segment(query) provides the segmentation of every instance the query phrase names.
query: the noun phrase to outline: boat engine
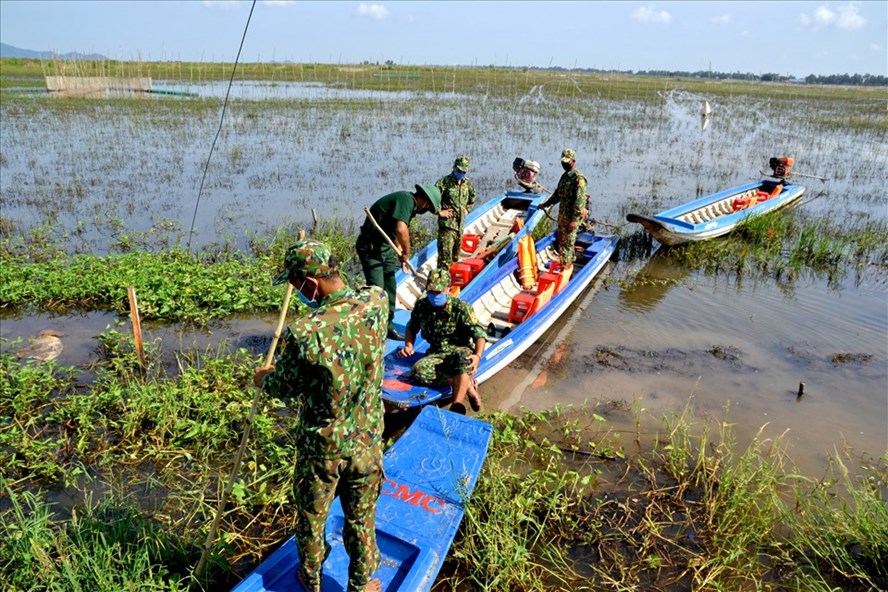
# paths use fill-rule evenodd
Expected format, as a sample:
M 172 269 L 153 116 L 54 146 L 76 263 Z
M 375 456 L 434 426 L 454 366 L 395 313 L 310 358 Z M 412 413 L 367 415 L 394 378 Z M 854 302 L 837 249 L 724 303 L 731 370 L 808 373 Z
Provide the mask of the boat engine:
M 515 172 L 515 177 L 520 185 L 530 192 L 539 193 L 540 189 L 540 185 L 536 181 L 536 176 L 540 171 L 540 165 L 538 162 L 517 157 L 512 163 L 512 167 Z
M 791 176 L 790 169 L 794 164 L 794 160 L 792 157 L 772 157 L 769 161 L 769 165 L 773 172 L 773 177 L 784 178 Z

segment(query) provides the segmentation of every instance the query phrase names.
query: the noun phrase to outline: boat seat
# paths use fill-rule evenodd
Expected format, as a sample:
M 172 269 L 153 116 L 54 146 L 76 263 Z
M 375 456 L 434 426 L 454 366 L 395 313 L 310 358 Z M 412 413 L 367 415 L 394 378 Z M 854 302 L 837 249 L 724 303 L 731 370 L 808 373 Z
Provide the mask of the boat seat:
M 530 316 L 544 307 L 550 301 L 555 289 L 555 285 L 553 282 L 544 290 L 538 293 L 527 291 L 522 291 L 513 298 L 508 320 L 511 323 L 517 324 L 522 322 Z

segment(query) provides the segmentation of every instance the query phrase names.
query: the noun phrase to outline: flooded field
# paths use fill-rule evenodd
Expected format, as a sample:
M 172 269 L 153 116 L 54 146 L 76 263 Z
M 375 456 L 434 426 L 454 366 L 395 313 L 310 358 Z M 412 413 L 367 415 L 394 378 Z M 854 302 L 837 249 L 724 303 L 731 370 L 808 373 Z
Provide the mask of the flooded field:
M 798 171 L 830 178 L 828 182 L 807 179 L 808 195 L 797 215 L 835 220 L 884 219 L 888 214 L 885 186 L 888 157 L 884 105 L 878 101 L 824 101 L 701 95 L 665 90 L 648 101 L 609 101 L 593 96 L 547 98 L 545 87 L 511 98 L 404 92 L 350 91 L 313 84 L 238 83 L 213 154 L 196 218 L 194 246 L 230 244 L 239 249 L 283 223 L 311 226 L 311 212 L 360 224 L 360 210 L 382 194 L 446 175 L 455 154 L 471 155 L 471 174 L 482 200 L 515 185 L 509 164 L 518 155 L 542 163 L 541 183 L 554 189 L 559 175 L 557 156 L 565 145 L 578 150 L 578 167 L 589 177 L 592 216 L 620 225 L 629 210 L 651 213 L 718 189 L 756 179 L 771 155 L 793 155 Z M 636 399 L 657 413 L 683 406 L 690 396 L 705 411 L 718 414 L 730 402 L 733 419 L 754 431 L 765 421 L 791 428 L 796 439 L 821 443 L 799 446 L 799 453 L 818 455 L 845 440 L 878 456 L 888 443 L 888 379 L 886 367 L 888 293 L 882 273 L 856 283 L 853 275 L 832 289 L 820 278 L 801 278 L 789 287 L 705 276 L 658 259 L 620 259 L 607 287 L 588 307 L 569 336 L 570 353 L 544 387 L 505 399 L 535 408 L 593 397 Z M 72 251 L 93 253 L 186 244 L 201 177 L 219 119 L 226 84 L 169 86 L 204 98 L 127 101 L 66 101 L 44 97 L 3 101 L 0 164 L 4 223 L 23 235 L 39 232 L 65 238 Z M 93 333 L 96 324 L 80 319 L 3 319 L 3 338 L 29 337 L 45 326 L 87 325 Z M 645 276 L 664 277 L 678 285 L 632 286 L 632 277 L 646 266 Z M 512 369 L 487 387 L 495 397 L 521 374 Z M 701 132 L 699 112 L 704 99 L 712 105 L 712 125 Z M 715 347 L 729 348 L 737 363 L 721 362 L 706 351 Z M 864 356 L 849 364 L 831 362 L 831 356 L 845 352 Z M 793 398 L 800 382 L 806 382 L 809 395 L 800 403 Z M 625 223 L 623 236 L 639 229 Z
M 61 243 L 72 253 L 105 254 L 175 247 L 249 252 L 257 243 L 270 243 L 280 227 L 312 227 L 312 213 L 354 229 L 363 220 L 362 209 L 384 193 L 432 182 L 449 171 L 456 154 L 472 157 L 471 176 L 482 202 L 516 186 L 510 165 L 516 156 L 536 160 L 543 166 L 538 181 L 553 190 L 561 173 L 557 157 L 565 146 L 577 150 L 577 167 L 588 177 L 591 216 L 618 226 L 624 243 L 603 280 L 522 357 L 481 387 L 486 411 L 533 412 L 598 400 L 614 402 L 644 419 L 609 417 L 610 428 L 628 449 L 639 432 L 653 440 L 664 416 L 690 409 L 697 416 L 731 423 L 742 449 L 764 428 L 764 437 L 784 436 L 790 456 L 802 473 L 818 479 L 834 452 L 848 450 L 856 461 L 888 454 L 888 269 L 883 256 L 825 274 L 811 269 L 777 279 L 764 274 L 705 270 L 642 237 L 640 227 L 625 222 L 626 212 L 650 214 L 702 195 L 760 178 L 771 156 L 795 157 L 796 171 L 830 178 L 825 182 L 805 178 L 806 198 L 792 215 L 810 223 L 856 229 L 888 222 L 888 121 L 883 94 L 838 100 L 795 94 L 791 86 L 772 96 L 720 90 L 714 95 L 664 88 L 646 98 L 613 98 L 578 86 L 574 94 L 553 96 L 543 84 L 512 96 L 492 93 L 356 90 L 314 83 L 236 83 L 198 202 L 198 191 L 222 111 L 226 83 L 182 84 L 170 81 L 165 88 L 199 95 L 131 100 L 66 100 L 6 93 L 0 101 L 0 186 L 2 238 L 28 244 Z M 112 327 L 128 332 L 128 320 L 105 310 L 57 316 L 29 307 L 0 308 L 2 351 L 15 351 L 44 329 L 61 333 L 60 365 L 88 368 L 101 358 L 99 336 Z M 201 328 L 143 321 L 144 340 L 161 350 L 164 364 L 175 374 L 180 353 L 221 348 L 264 354 L 277 314 L 237 315 Z M 701 131 L 700 110 L 705 99 L 712 106 L 711 125 Z

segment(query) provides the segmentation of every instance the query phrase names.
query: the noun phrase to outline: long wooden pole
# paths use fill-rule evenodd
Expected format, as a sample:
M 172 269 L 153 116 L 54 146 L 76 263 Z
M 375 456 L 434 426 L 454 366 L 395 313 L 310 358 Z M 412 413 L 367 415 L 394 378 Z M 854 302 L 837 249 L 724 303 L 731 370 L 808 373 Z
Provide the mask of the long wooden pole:
M 237 477 L 242 459 L 251 430 L 262 391 L 261 387 L 256 387 L 255 393 L 239 447 L 225 488 L 217 506 L 216 513 L 207 536 L 201 556 L 193 574 L 195 579 L 199 578 L 205 566 L 209 551 L 214 540 L 220 519 L 233 487 L 234 481 Z M 283 330 L 293 290 L 292 284 L 288 283 L 283 305 L 281 309 L 274 335 L 265 360 L 265 366 L 271 365 L 278 342 Z
M 377 222 L 369 209 L 365 207 L 364 210 L 373 225 L 385 239 L 389 245 L 400 258 L 402 253 L 401 249 L 397 246 L 385 231 L 381 227 Z M 407 265 L 413 274 L 420 277 L 417 271 L 410 261 L 406 260 Z
M 144 371 L 146 367 L 146 363 L 143 345 L 141 328 L 135 291 L 135 287 L 131 285 L 127 287 L 133 328 L 134 339 L 138 355 L 140 360 L 141 370 Z

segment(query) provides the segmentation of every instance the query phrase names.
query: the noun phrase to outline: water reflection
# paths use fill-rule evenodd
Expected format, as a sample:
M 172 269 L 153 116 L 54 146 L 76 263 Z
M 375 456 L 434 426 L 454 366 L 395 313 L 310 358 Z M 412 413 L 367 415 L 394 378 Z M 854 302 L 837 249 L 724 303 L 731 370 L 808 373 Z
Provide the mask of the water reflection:
M 670 288 L 683 282 L 692 270 L 676 262 L 670 257 L 668 249 L 660 247 L 626 285 L 622 287 L 619 293 L 620 302 L 624 307 L 642 312 L 653 311 L 664 298 Z

